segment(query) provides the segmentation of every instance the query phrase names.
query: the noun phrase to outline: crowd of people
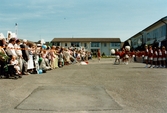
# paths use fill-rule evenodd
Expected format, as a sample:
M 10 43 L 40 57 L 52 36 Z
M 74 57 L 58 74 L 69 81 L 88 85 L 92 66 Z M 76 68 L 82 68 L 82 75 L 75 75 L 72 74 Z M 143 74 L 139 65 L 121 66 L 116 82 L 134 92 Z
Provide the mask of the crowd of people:
M 142 58 L 144 63 L 146 64 L 145 68 L 166 68 L 167 66 L 167 52 L 165 46 L 159 47 L 153 47 L 150 45 L 151 46 L 145 45 L 145 50 L 143 51 L 131 51 L 129 46 L 126 47 L 119 51 L 117 48 L 114 53 L 115 53 L 116 57 L 115 60 L 115 64 L 120 64 L 120 62 L 123 62 L 124 64 L 128 64 L 128 62 L 135 61 L 137 57 L 140 58 Z
M 87 51 L 83 48 L 79 49 L 74 47 L 68 47 L 68 48 L 57 46 L 48 46 L 41 44 L 29 43 L 26 39 L 20 40 L 15 38 L 11 38 L 8 42 L 4 39 L 0 40 L 0 65 L 1 65 L 0 69 L 0 73 L 1 77 L 4 76 L 8 78 L 11 76 L 13 76 L 17 75 L 20 77 L 22 77 L 22 75 L 37 74 L 44 73 L 50 70 L 56 69 L 57 68 L 61 68 L 65 65 L 73 64 L 78 62 L 85 61 L 91 59 L 91 53 Z M 10 74 L 12 73 L 13 75 Z
M 87 61 L 92 58 L 91 52 L 86 51 L 83 47 L 79 49 L 75 47 L 66 47 L 68 48 L 57 46 L 48 46 L 41 44 L 29 43 L 26 39 L 20 40 L 15 38 L 11 38 L 8 42 L 4 39 L 0 40 L 0 77 L 4 76 L 8 78 L 11 76 L 19 75 L 17 76 L 22 77 L 22 75 L 37 74 L 44 73 L 50 70 L 56 69 L 57 68 L 61 68 L 65 65 L 74 64 L 83 61 Z M 116 49 L 115 52 L 111 51 L 112 55 L 114 53 L 116 57 L 115 56 L 115 60 L 114 64 L 118 64 L 122 63 L 127 65 L 128 63 L 129 62 L 134 61 L 138 57 L 143 59 L 143 60 L 146 64 L 145 68 L 166 68 L 167 66 L 167 52 L 165 47 L 164 46 L 160 47 L 159 48 L 145 45 L 145 50 L 143 51 L 131 51 L 129 46 L 125 47 L 120 50 Z M 97 55 L 99 62 L 101 57 L 100 50 L 98 50 Z

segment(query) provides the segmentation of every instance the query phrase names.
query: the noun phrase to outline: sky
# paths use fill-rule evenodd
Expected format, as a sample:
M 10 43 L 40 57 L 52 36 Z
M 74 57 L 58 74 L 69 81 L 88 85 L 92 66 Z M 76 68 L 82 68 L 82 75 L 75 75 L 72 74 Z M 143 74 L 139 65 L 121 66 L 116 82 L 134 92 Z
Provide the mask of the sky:
M 164 17 L 167 16 L 167 10 L 166 3 L 167 5 L 167 0 L 1 0 L 0 7 L 0 33 L 3 33 L 6 38 L 7 36 L 7 31 L 17 32 L 18 38 L 23 39 L 34 41 L 38 41 L 42 39 L 46 41 L 50 41 L 55 38 L 120 38 L 122 42 L 126 40 L 144 29 L 155 22 Z M 17 27 L 15 26 L 17 22 Z

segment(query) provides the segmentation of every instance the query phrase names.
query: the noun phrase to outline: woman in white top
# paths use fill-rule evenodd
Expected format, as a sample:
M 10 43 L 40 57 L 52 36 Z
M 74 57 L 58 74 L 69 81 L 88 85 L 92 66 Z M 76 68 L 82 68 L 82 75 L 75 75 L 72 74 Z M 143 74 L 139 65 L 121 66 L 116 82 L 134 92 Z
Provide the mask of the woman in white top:
M 34 69 L 33 55 L 34 49 L 33 51 L 34 46 L 32 45 L 30 45 L 28 49 L 29 49 L 29 54 L 28 67 L 27 69 L 30 70 Z

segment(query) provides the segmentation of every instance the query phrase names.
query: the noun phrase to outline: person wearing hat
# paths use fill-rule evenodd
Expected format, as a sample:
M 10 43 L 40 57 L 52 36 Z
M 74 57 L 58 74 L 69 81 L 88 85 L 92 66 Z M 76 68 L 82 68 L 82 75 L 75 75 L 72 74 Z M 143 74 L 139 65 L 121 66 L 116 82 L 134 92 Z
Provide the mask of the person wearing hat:
M 118 49 L 115 50 L 115 57 L 116 55 L 114 64 L 116 64 L 118 62 L 119 65 L 120 63 L 120 54 Z
M 166 62 L 167 52 L 165 46 L 162 46 L 162 63 L 164 68 L 166 68 Z
M 149 54 L 148 55 L 150 63 L 150 67 L 148 68 L 153 68 L 153 51 L 152 46 L 149 46 Z
M 157 49 L 158 48 L 154 47 L 153 52 L 153 56 L 154 68 L 158 68 L 158 54 Z
M 144 58 L 146 64 L 145 68 L 148 68 L 148 56 L 149 52 L 148 47 L 149 46 L 145 45 Z
M 159 68 L 162 68 L 162 52 L 160 46 L 158 49 L 158 58 Z

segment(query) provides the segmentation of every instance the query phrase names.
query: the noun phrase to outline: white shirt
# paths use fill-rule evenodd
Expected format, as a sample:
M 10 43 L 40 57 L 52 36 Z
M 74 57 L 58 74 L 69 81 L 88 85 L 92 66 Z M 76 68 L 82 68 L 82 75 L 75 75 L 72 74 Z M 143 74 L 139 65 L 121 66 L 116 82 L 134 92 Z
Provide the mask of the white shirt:
M 7 50 L 6 51 L 8 55 L 13 55 L 17 57 L 17 55 L 15 51 L 15 49 L 12 43 L 9 43 L 7 47 Z
M 22 52 L 20 46 L 21 45 L 15 44 L 14 46 L 16 54 L 20 56 L 22 56 Z

